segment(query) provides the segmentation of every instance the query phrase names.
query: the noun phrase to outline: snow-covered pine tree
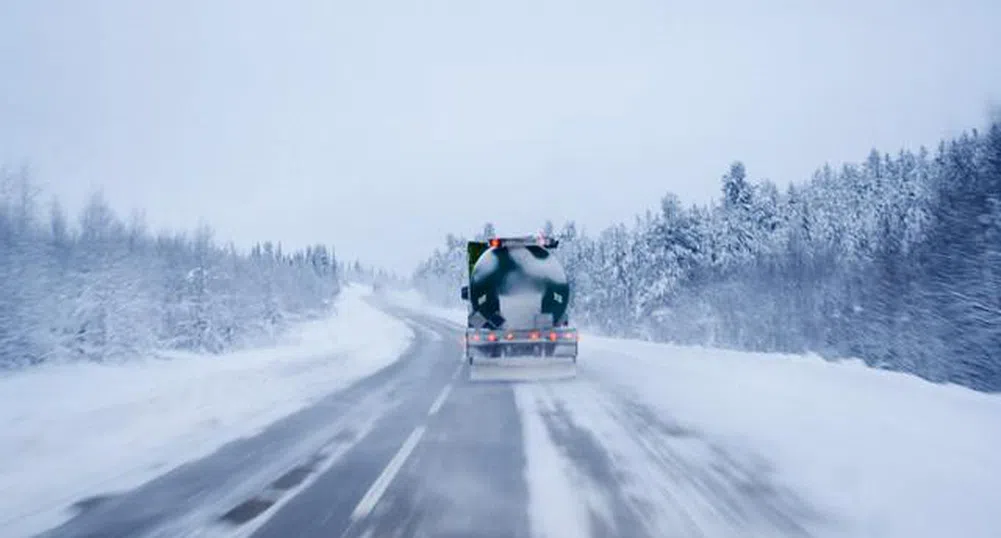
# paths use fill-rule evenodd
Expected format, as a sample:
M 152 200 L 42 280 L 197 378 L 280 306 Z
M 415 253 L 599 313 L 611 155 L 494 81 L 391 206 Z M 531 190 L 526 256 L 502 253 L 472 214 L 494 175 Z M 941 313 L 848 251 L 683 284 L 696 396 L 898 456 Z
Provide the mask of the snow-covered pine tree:
M 308 316 L 325 312 L 340 286 L 332 250 L 314 247 L 310 259 L 302 250 L 283 255 L 270 244 L 254 246 L 248 254 L 240 254 L 233 245 L 217 246 L 208 227 L 199 228 L 193 237 L 170 233 L 150 234 L 141 213 L 134 213 L 126 223 L 119 219 L 99 193 L 92 197 L 73 226 L 57 200 L 51 204 L 47 221 L 38 217 L 37 190 L 26 173 L 0 173 L 0 278 L 0 367 L 12 367 L 57 359 L 124 360 L 160 349 L 222 351 L 264 336 L 267 329 L 282 330 L 286 316 Z

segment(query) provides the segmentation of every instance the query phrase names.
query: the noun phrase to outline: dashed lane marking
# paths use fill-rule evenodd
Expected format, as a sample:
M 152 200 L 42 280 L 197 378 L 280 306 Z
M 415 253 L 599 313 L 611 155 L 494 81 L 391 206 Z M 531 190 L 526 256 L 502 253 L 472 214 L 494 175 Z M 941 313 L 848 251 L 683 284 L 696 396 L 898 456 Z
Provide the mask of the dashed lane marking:
M 436 399 L 433 403 L 428 412 L 428 416 L 432 416 L 436 414 L 440 409 L 444 403 L 448 396 L 452 388 L 452 384 L 448 384 L 441 391 Z
M 351 521 L 357 521 L 367 516 L 375 507 L 425 432 L 426 427 L 422 425 L 416 428 L 405 441 L 399 450 L 390 461 L 386 467 L 370 488 L 351 514 Z

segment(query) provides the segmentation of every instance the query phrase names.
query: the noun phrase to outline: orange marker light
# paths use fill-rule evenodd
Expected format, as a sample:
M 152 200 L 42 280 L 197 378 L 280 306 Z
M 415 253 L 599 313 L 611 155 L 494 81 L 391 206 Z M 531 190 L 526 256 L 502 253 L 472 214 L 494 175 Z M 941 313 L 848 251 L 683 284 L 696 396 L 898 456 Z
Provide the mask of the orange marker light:
M 550 340 L 552 341 L 556 341 L 558 337 L 557 333 L 555 332 L 550 332 L 549 337 Z
M 500 245 L 500 240 L 495 238 L 496 239 L 491 239 L 489 242 L 490 247 L 493 248 L 498 248 Z

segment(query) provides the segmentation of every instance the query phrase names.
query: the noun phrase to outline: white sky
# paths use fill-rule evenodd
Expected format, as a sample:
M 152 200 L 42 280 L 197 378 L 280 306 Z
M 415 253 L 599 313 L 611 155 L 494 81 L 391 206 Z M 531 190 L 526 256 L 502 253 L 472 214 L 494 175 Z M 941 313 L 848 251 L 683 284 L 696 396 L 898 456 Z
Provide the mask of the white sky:
M 989 104 L 1001 102 L 1001 2 L 994 0 L 880 0 L 711 2 L 542 0 L 385 2 L 265 1 L 11 0 L 0 7 L 0 164 L 31 164 L 39 180 L 73 209 L 98 187 L 121 213 L 142 207 L 154 227 L 191 228 L 203 219 L 241 247 L 260 239 L 281 240 L 292 247 L 319 241 L 336 245 L 341 258 L 356 258 L 407 272 L 450 232 L 472 234 L 491 219 L 502 233 L 532 233 L 546 220 L 574 219 L 591 231 L 654 207 L 667 190 L 688 202 L 703 202 L 719 193 L 719 178 L 733 159 L 744 159 L 752 178 L 768 177 L 782 184 L 806 179 L 821 163 L 861 160 L 872 146 L 887 152 L 937 140 L 983 123 Z

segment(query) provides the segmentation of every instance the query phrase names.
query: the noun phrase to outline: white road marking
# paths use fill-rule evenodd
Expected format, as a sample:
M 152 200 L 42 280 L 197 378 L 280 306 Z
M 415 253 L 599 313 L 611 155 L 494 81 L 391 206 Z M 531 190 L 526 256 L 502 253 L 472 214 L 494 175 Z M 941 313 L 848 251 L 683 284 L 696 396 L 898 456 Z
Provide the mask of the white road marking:
M 452 388 L 451 384 L 444 387 L 432 405 L 428 412 L 428 416 L 433 416 L 439 411 L 450 392 Z
M 453 380 L 458 378 L 462 370 L 463 366 L 461 363 L 455 370 L 453 373 L 452 378 Z
M 425 426 L 419 426 L 412 432 L 362 499 L 351 514 L 351 520 L 356 521 L 367 516 L 375 507 L 425 432 Z

